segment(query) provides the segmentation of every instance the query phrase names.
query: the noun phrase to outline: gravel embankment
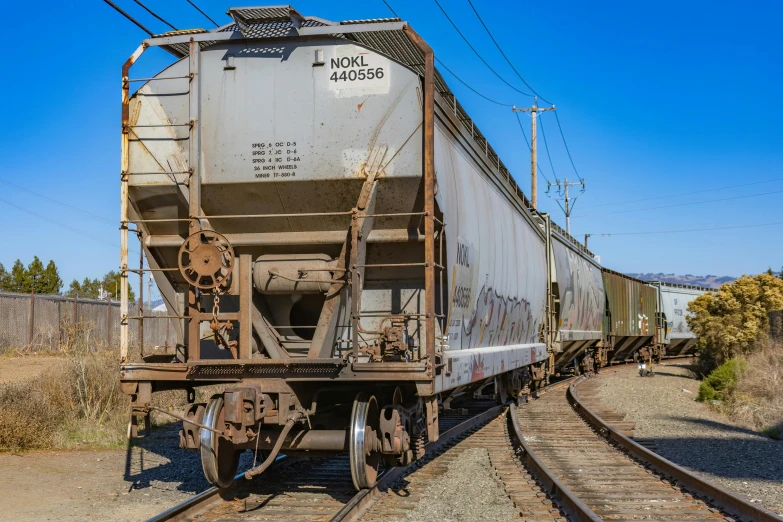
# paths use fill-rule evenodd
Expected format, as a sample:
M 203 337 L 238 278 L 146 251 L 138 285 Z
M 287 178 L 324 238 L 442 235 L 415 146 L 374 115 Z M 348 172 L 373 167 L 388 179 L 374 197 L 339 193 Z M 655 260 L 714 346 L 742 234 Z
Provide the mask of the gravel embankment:
M 652 439 L 656 442 L 659 454 L 698 473 L 705 478 L 783 515 L 783 441 L 776 441 L 738 424 L 694 399 L 698 392 L 699 381 L 692 378 L 684 364 L 670 363 L 655 368 L 655 376 L 642 378 L 633 367 L 603 370 L 599 376 L 599 396 L 605 405 L 627 414 L 629 420 L 636 421 L 634 437 Z
M 413 511 L 409 512 L 404 520 L 429 521 L 457 521 L 464 522 L 493 520 L 498 521 L 519 520 L 518 512 L 506 494 L 502 484 L 496 477 L 486 449 L 473 448 L 466 450 L 451 463 L 447 472 L 428 488 L 426 493 Z

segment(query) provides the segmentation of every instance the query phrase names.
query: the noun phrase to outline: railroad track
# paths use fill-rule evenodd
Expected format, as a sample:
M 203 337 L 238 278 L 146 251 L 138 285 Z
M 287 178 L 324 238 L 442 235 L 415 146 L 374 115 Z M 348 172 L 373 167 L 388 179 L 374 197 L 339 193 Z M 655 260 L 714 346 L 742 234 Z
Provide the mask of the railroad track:
M 467 410 L 453 411 L 441 416 L 442 437 L 437 443 L 427 445 L 427 455 L 408 468 L 393 468 L 380 474 L 377 487 L 356 493 L 351 482 L 347 455 L 320 459 L 283 459 L 254 481 L 238 480 L 233 487 L 223 491 L 213 488 L 149 520 L 153 521 L 190 520 L 219 521 L 268 520 L 348 521 L 401 519 L 414 509 L 429 488 L 464 451 L 474 448 L 486 448 L 492 468 L 522 520 L 550 521 L 615 520 L 677 520 L 700 521 L 733 520 L 783 521 L 780 517 L 695 476 L 630 439 L 633 425 L 611 410 L 601 409 L 590 398 L 590 391 L 580 400 L 578 391 L 586 376 L 555 383 L 538 393 L 535 398 L 507 408 L 474 401 Z M 597 415 L 593 409 L 617 424 L 615 428 Z
M 622 433 L 629 430 L 626 422 L 620 430 L 612 426 L 598 416 L 579 396 L 579 387 L 588 377 L 580 377 L 565 385 L 555 387 L 522 407 L 511 406 L 512 420 L 521 440 L 526 462 L 546 491 L 550 492 L 571 520 L 686 520 L 690 521 L 729 520 L 780 521 L 780 517 L 700 478 L 649 450 Z
M 212 488 L 150 519 L 151 522 L 195 520 L 211 521 L 274 520 L 307 520 L 312 521 L 355 520 L 379 499 L 383 492 L 409 473 L 418 472 L 475 432 L 481 426 L 496 419 L 507 408 L 487 401 L 473 401 L 465 407 L 441 415 L 440 426 L 443 433 L 438 441 L 427 445 L 427 455 L 411 467 L 390 469 L 379 476 L 378 484 L 374 489 L 356 492 L 352 484 L 347 455 L 314 459 L 280 459 L 262 475 L 252 481 L 239 478 L 232 487 L 224 490 Z

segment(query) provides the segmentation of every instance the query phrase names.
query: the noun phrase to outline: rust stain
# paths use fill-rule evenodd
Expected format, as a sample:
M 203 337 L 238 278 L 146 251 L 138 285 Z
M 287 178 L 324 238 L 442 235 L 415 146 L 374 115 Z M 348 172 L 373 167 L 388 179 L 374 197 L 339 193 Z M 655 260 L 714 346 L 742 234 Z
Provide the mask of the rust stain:
M 357 105 L 357 111 L 361 111 L 362 108 L 364 104 L 370 98 L 368 98 L 364 100 L 364 101 Z

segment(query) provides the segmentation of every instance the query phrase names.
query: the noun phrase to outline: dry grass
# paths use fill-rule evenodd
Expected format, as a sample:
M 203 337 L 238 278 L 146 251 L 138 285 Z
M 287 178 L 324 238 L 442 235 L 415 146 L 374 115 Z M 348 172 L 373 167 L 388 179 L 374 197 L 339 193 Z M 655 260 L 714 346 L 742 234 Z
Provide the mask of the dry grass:
M 122 442 L 122 411 L 127 411 L 128 400 L 119 391 L 119 368 L 115 354 L 83 338 L 72 340 L 61 353 L 66 356 L 62 364 L 30 379 L 0 386 L 0 449 L 18 450 L 32 448 L 71 447 L 86 442 L 93 446 L 101 447 L 114 446 Z
M 764 433 L 772 437 L 779 438 L 783 437 L 783 344 L 777 343 L 767 343 L 762 350 L 747 357 L 747 367 L 740 375 L 734 392 L 728 405 L 729 411 L 732 417 L 753 426 Z
M 75 329 L 67 332 L 67 340 L 57 354 L 64 357 L 63 363 L 34 377 L 19 382 L 0 384 L 0 450 L 18 451 L 28 449 L 73 448 L 109 448 L 122 446 L 125 442 L 130 403 L 129 398 L 120 392 L 118 355 L 116 351 L 100 344 L 86 331 Z M 165 409 L 182 414 L 187 407 L 185 391 L 167 391 L 154 394 L 153 403 Z M 197 390 L 197 401 L 204 402 L 223 387 L 209 386 Z M 153 412 L 153 425 L 167 424 L 174 420 L 169 416 Z

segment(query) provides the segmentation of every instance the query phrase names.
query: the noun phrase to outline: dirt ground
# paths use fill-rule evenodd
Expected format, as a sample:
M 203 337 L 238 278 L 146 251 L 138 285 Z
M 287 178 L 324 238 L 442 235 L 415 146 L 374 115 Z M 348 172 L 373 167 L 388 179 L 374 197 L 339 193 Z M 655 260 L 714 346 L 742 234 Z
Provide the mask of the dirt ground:
M 0 358 L 0 383 L 19 382 L 37 375 L 64 362 L 65 358 L 54 356 L 31 356 L 17 357 L 5 356 Z
M 146 519 L 184 500 L 208 487 L 202 473 L 197 453 L 178 449 L 176 436 L 177 424 L 157 429 L 147 440 L 142 439 L 130 450 L 78 451 L 32 451 L 17 455 L 6 453 L 0 454 L 0 519 L 13 521 L 66 520 L 137 521 Z
M 88 450 L 27 451 L 20 454 L 0 453 L 0 520 L 18 521 L 65 520 L 137 521 L 146 519 L 172 506 L 209 487 L 202 474 L 199 453 L 178 449 L 178 422 L 156 427 L 150 437 L 139 439 L 132 448 L 94 451 Z M 33 377 L 66 360 L 58 356 L 0 356 L 0 383 L 19 382 Z

